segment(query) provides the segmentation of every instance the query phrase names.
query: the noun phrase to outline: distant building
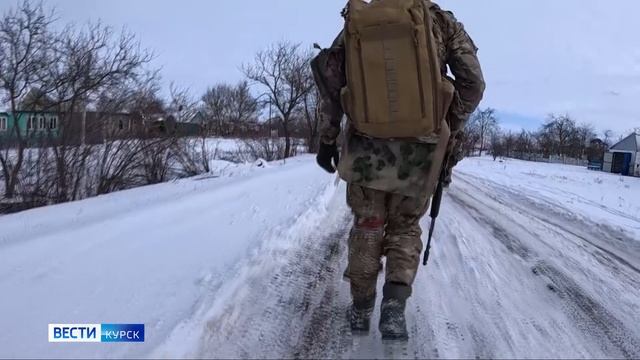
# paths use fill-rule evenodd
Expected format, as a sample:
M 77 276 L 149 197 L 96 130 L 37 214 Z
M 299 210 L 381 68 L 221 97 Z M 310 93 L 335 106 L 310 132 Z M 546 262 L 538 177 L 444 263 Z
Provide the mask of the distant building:
M 19 133 L 22 138 L 38 138 L 49 137 L 56 138 L 60 136 L 60 119 L 58 115 L 50 112 L 34 111 L 21 111 L 16 113 L 0 112 L 0 139 L 7 141 L 16 138 Z
M 628 176 L 640 176 L 640 134 L 633 133 L 610 148 L 608 152 L 605 154 L 603 171 L 609 172 Z
M 89 111 L 83 112 L 62 113 L 43 111 L 19 111 L 15 112 L 0 112 L 0 140 L 10 144 L 18 139 L 18 134 L 28 145 L 63 142 L 67 144 L 99 144 L 108 139 L 119 139 L 139 135 L 143 129 L 141 121 L 132 115 L 124 113 L 101 113 Z
M 40 146 L 46 144 L 65 144 L 69 145 L 90 144 L 101 144 L 106 141 L 130 138 L 142 138 L 164 136 L 196 136 L 202 133 L 203 116 L 199 111 L 189 116 L 187 121 L 179 122 L 174 115 L 162 113 L 143 116 L 139 114 L 123 113 L 108 113 L 92 111 L 66 112 L 38 111 L 18 111 L 14 112 L 0 112 L 0 142 L 13 147 L 18 140 L 18 135 L 29 146 Z
M 192 116 L 188 117 L 188 119 L 184 122 L 187 123 L 196 124 L 202 126 L 206 125 L 206 118 L 202 112 L 200 111 L 196 111 Z

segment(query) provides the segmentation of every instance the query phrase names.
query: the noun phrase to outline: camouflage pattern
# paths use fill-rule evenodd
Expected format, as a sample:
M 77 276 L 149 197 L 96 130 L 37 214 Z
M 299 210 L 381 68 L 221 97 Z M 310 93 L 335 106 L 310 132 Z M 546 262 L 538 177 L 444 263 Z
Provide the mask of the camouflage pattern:
M 342 157 L 338 169 L 341 177 L 348 183 L 364 185 L 369 188 L 401 195 L 425 198 L 431 194 L 428 183 L 432 168 L 433 158 L 437 144 L 421 143 L 370 138 L 356 134 L 349 134 L 347 138 L 347 142 L 343 148 Z
M 341 130 L 341 121 L 344 114 L 341 107 L 334 102 L 328 99 L 320 98 L 318 108 L 319 124 L 318 128 L 320 141 L 326 144 L 332 144 L 336 143 L 336 140 L 340 134 Z
M 431 194 L 433 190 L 425 187 L 426 179 L 430 173 L 431 167 L 429 152 L 433 150 L 434 145 L 409 139 L 395 140 L 374 139 L 357 133 L 348 126 L 339 169 L 340 176 L 347 182 L 383 191 L 422 198 Z M 452 133 L 451 138 L 452 152 L 456 152 L 453 141 L 481 100 L 485 86 L 481 69 L 476 54 L 477 48 L 462 26 L 451 13 L 443 11 L 436 4 L 431 4 L 429 9 L 434 23 L 433 30 L 438 47 L 442 75 L 454 84 L 456 91 L 447 118 Z M 336 142 L 341 130 L 340 126 L 343 115 L 341 105 L 330 99 L 323 99 L 320 108 L 320 140 L 330 145 Z M 331 47 L 344 47 L 344 40 L 341 33 Z M 447 77 L 447 64 L 455 77 L 455 81 Z M 423 159 L 418 158 L 424 155 Z
M 419 266 L 422 248 L 420 220 L 424 215 L 428 207 L 428 198 L 409 197 L 349 184 L 347 194 L 347 201 L 354 214 L 354 223 L 349 240 L 349 265 L 346 274 L 351 282 L 351 290 L 354 301 L 364 301 L 375 296 L 377 279 L 381 257 L 386 255 L 386 282 L 411 286 L 414 280 Z

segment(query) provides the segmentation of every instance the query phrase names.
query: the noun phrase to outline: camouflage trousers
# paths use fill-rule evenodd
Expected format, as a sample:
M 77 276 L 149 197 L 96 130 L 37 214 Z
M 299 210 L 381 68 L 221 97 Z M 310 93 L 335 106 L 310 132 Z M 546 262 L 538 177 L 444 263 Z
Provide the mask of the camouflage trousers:
M 423 246 L 421 238 L 422 232 L 420 221 L 427 209 L 429 202 L 429 198 L 415 198 L 394 194 L 350 184 L 347 191 L 347 201 L 353 212 L 355 217 L 349 240 L 349 263 L 345 275 L 349 278 L 351 285 L 351 291 L 354 301 L 369 299 L 376 294 L 376 285 L 382 256 L 386 256 L 386 282 L 393 282 L 411 286 L 414 281 L 420 262 Z

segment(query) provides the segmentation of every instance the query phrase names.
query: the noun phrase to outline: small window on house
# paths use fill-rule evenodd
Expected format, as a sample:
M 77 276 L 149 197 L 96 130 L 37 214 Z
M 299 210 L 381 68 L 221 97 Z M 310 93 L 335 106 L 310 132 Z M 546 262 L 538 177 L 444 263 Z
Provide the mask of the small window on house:
M 0 131 L 6 131 L 8 129 L 7 118 L 5 117 L 0 117 Z
M 45 118 L 44 116 L 40 116 L 38 120 L 38 129 L 43 130 L 41 129 L 46 129 Z
M 49 119 L 49 128 L 50 130 L 54 130 L 57 129 L 58 126 L 57 117 L 54 116 Z
M 36 120 L 35 117 L 32 116 L 28 118 L 27 123 L 27 130 L 34 130 L 36 124 Z
M 119 120 L 118 126 L 119 130 L 123 130 L 124 128 L 124 122 L 123 120 Z

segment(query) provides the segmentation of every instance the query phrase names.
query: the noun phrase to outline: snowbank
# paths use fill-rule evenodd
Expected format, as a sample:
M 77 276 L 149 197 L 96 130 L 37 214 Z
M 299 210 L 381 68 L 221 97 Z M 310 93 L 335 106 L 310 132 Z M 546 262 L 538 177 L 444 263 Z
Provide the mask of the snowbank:
M 240 166 L 227 164 L 217 174 L 176 182 L 125 191 L 83 201 L 38 209 L 0 218 L 0 293 L 2 297 L 0 316 L 4 333 L 0 337 L 0 357 L 121 357 L 142 356 L 161 343 L 180 322 L 188 317 L 220 287 L 230 280 L 241 265 L 255 254 L 276 227 L 289 227 L 303 213 L 327 200 L 327 192 L 333 189 L 332 177 L 325 175 L 307 156 L 273 164 L 269 168 L 246 165 Z M 142 323 L 146 325 L 147 340 L 143 345 L 85 346 L 74 344 L 50 344 L 46 342 L 48 323 Z

